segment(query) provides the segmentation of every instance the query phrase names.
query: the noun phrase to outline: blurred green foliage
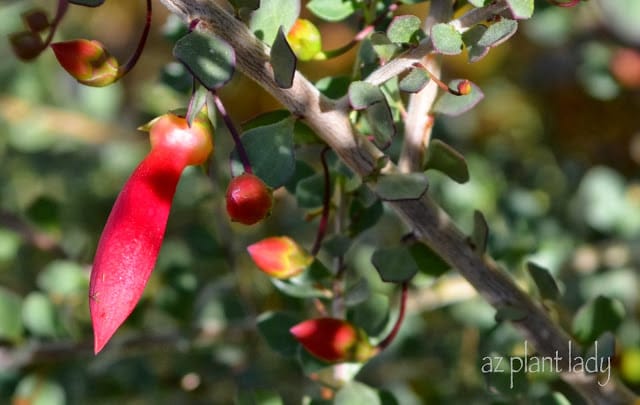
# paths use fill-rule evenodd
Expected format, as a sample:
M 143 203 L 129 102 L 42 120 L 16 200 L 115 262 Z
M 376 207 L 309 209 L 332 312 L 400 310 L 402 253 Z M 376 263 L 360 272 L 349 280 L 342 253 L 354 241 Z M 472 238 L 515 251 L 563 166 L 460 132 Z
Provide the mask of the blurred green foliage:
M 229 178 L 230 136 L 218 125 L 214 163 L 206 177 L 196 169 L 187 170 L 180 183 L 159 261 L 141 303 L 105 351 L 95 358 L 92 353 L 87 291 L 91 259 L 109 209 L 126 178 L 148 149 L 147 138 L 135 128 L 157 114 L 186 105 L 189 86 L 184 70 L 171 59 L 171 46 L 181 28 L 158 6 L 150 44 L 137 68 L 119 84 L 98 90 L 80 86 L 58 67 L 50 51 L 28 65 L 11 56 L 6 40 L 0 46 L 0 402 L 44 404 L 123 403 L 281 403 L 299 403 L 303 394 L 320 398 L 320 387 L 303 375 L 294 357 L 285 357 L 271 349 L 277 333 L 265 341 L 257 331 L 269 324 L 281 327 L 308 315 L 311 304 L 283 295 L 251 264 L 244 247 L 266 235 L 288 234 L 310 245 L 317 223 L 305 221 L 305 208 L 318 205 L 280 190 L 273 216 L 259 227 L 249 228 L 229 223 L 224 210 L 224 190 Z M 619 360 L 615 370 L 631 388 L 640 389 L 640 327 L 638 294 L 640 259 L 640 120 L 640 88 L 615 76 L 615 53 L 640 44 L 637 22 L 640 11 L 633 0 L 615 1 L 590 1 L 572 9 L 555 8 L 540 0 L 532 20 L 521 23 L 517 35 L 476 64 L 467 64 L 465 55 L 444 58 L 445 77 L 466 77 L 479 85 L 486 97 L 477 107 L 459 117 L 437 117 L 434 135 L 465 155 L 471 181 L 459 185 L 438 172 L 429 172 L 430 192 L 469 234 L 472 230 L 474 209 L 484 213 L 490 228 L 488 252 L 533 295 L 538 294 L 525 266 L 529 260 L 549 269 L 560 285 L 561 297 L 551 312 L 568 331 L 575 322 L 586 340 L 594 340 L 601 331 L 575 315 L 596 311 L 588 306 L 608 296 L 605 307 L 614 307 Z M 524 340 L 510 325 L 494 321 L 495 310 L 476 296 L 454 272 L 419 273 L 413 281 L 408 316 L 395 343 L 361 370 L 357 380 L 393 393 L 401 405 L 436 403 L 512 403 L 517 400 L 545 403 L 580 403 L 570 389 L 551 375 L 518 373 L 514 389 L 509 389 L 508 373 L 481 373 L 482 357 L 522 355 Z M 353 321 L 366 320 L 369 333 L 378 333 L 395 312 L 395 290 L 381 281 L 370 259 L 377 246 L 396 245 L 406 231 L 393 214 L 363 197 L 354 213 L 365 218 L 352 224 L 356 238 L 346 251 L 346 263 L 355 271 L 350 284 L 356 292 L 364 279 L 373 293 L 365 302 L 353 297 L 360 309 L 351 314 Z M 108 2 L 96 10 L 73 8 L 57 34 L 61 40 L 84 36 L 99 38 L 120 58 L 128 54 L 143 18 L 143 5 L 135 2 Z M 237 74 L 221 92 L 236 123 L 278 107 L 268 95 Z M 34 4 L 52 7 L 45 1 L 6 1 L 0 7 L 0 37 L 21 29 L 20 13 Z M 298 188 L 316 191 L 319 148 L 311 144 L 296 152 L 312 171 Z M 353 54 L 337 61 L 301 64 L 300 69 L 316 78 L 319 70 L 349 75 Z M 339 392 L 337 400 L 371 397 L 370 402 L 391 403 L 356 381 Z M 348 22 L 319 24 L 322 33 L 356 31 Z M 404 13 L 425 14 L 421 4 L 401 8 Z M 287 311 L 287 317 L 258 316 L 269 311 Z M 321 10 L 323 1 L 315 0 L 312 7 Z M 342 16 L 325 10 L 335 20 Z

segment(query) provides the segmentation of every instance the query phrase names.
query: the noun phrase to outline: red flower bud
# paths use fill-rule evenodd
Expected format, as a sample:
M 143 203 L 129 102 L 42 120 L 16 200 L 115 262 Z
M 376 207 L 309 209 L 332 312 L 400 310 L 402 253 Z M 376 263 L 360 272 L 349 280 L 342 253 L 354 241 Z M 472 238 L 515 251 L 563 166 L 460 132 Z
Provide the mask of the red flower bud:
M 252 225 L 260 221 L 269 215 L 272 207 L 272 192 L 264 183 L 261 179 L 252 174 L 245 173 L 232 179 L 227 189 L 226 196 L 226 209 L 232 221 L 239 222 L 248 225 Z
M 470 81 L 465 79 L 466 80 L 461 80 L 457 85 L 457 92 L 461 95 L 467 95 L 471 93 L 472 89 L 471 83 Z
M 82 39 L 50 44 L 61 66 L 79 82 L 86 85 L 96 87 L 102 87 L 111 84 L 119 79 L 119 65 L 116 59 L 108 53 L 102 44 L 97 41 Z
M 168 113 L 150 123 L 151 151 L 134 171 L 116 200 L 99 241 L 90 278 L 90 309 L 94 333 L 94 349 L 96 354 L 101 350 L 118 328 L 130 314 L 139 300 L 155 264 L 162 242 L 171 205 L 180 176 L 185 166 L 202 164 L 213 151 L 212 130 L 206 115 L 197 117 L 190 129 L 186 119 Z
M 299 274 L 313 262 L 313 257 L 303 249 L 294 241 L 288 237 L 270 237 L 249 246 L 247 249 L 253 260 L 262 271 L 273 277 L 284 279 L 290 278 Z
M 355 361 L 362 362 L 367 360 L 375 354 L 377 349 L 370 344 L 364 332 L 345 320 L 333 318 L 318 318 L 305 321 L 296 325 L 289 330 L 306 350 L 319 359 L 329 362 L 338 362 Z
M 320 32 L 317 28 L 311 21 L 304 19 L 297 19 L 287 35 L 287 39 L 293 51 L 298 59 L 302 61 L 308 61 L 313 59 L 316 55 L 322 51 L 322 40 Z

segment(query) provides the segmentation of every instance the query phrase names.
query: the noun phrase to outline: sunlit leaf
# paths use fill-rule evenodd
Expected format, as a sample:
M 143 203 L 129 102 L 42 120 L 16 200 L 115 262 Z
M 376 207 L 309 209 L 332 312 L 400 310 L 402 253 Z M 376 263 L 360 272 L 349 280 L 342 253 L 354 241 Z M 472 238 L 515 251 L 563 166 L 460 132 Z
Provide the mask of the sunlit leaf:
M 250 28 L 258 38 L 266 44 L 270 46 L 274 43 L 278 30 L 283 27 L 284 34 L 288 32 L 294 24 L 300 13 L 300 0 L 261 0 L 259 8 L 253 12 L 249 24 Z
M 327 21 L 340 21 L 352 15 L 355 11 L 355 7 L 354 0 L 311 0 L 306 7 L 314 14 L 318 17 Z
M 232 47 L 225 41 L 211 34 L 205 35 L 195 31 L 186 35 L 176 42 L 173 52 L 175 57 L 183 63 L 202 85 L 204 85 L 207 89 L 214 90 L 226 84 L 231 78 L 235 69 L 235 53 Z
M 511 10 L 512 14 L 515 19 L 526 19 L 530 18 L 533 14 L 534 8 L 534 0 L 505 0 Z
M 395 43 L 416 43 L 425 36 L 421 29 L 421 19 L 413 15 L 401 15 L 393 18 L 387 30 L 387 35 L 390 40 Z
M 433 26 L 431 30 L 431 40 L 436 51 L 439 53 L 447 55 L 454 55 L 458 54 L 462 51 L 463 43 L 461 34 L 451 25 L 443 23 L 438 23 Z

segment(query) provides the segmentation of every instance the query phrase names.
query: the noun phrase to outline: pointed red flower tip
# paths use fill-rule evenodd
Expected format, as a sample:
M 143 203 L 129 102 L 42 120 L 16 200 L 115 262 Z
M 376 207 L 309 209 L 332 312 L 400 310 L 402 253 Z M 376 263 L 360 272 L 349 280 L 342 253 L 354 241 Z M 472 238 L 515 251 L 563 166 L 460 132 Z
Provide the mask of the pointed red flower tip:
M 232 221 L 237 222 L 247 225 L 252 225 L 258 223 L 270 214 L 273 201 L 272 192 L 260 178 L 250 173 L 245 173 L 232 179 L 227 189 L 226 196 L 226 209 Z
M 457 92 L 461 95 L 467 95 L 471 93 L 472 89 L 471 82 L 465 79 L 460 81 L 457 85 Z
M 92 40 L 79 39 L 63 42 L 59 42 L 51 44 L 53 51 L 61 66 L 80 83 L 94 87 L 102 87 L 111 84 L 119 79 L 119 65 L 116 59 L 110 55 L 100 42 Z
M 15 55 L 22 60 L 27 61 L 34 59 L 44 50 L 45 46 L 39 34 L 31 31 L 12 33 L 9 37 L 10 44 Z
M 134 171 L 117 198 L 99 241 L 90 278 L 89 301 L 94 334 L 94 350 L 97 355 L 133 310 L 140 298 L 156 262 L 163 240 L 170 208 L 181 173 L 186 166 L 202 163 L 213 150 L 212 133 L 208 119 L 198 117 L 190 129 L 185 119 L 168 113 L 158 118 L 149 125 L 152 150 Z
M 333 363 L 340 362 L 354 361 L 363 362 L 375 355 L 377 349 L 369 344 L 366 334 L 347 321 L 341 319 L 331 318 L 318 318 L 304 321 L 292 327 L 289 331 L 303 347 L 314 356 L 322 360 Z
M 270 237 L 249 246 L 247 249 L 254 262 L 264 272 L 270 276 L 281 279 L 285 279 L 293 277 L 299 274 L 313 262 L 313 257 L 289 237 Z
M 314 57 L 322 51 L 322 40 L 321 35 L 317 27 L 310 21 L 306 19 L 297 19 L 287 35 L 287 40 L 296 56 L 299 60 L 306 61 L 312 60 Z

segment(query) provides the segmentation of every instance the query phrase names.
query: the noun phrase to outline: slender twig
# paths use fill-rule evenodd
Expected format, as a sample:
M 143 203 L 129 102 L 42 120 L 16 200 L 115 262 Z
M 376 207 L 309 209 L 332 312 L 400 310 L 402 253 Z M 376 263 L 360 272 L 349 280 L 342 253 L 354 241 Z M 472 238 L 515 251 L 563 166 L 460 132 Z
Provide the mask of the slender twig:
M 66 13 L 69 4 L 67 0 L 59 0 L 58 3 L 56 13 L 49 27 L 49 31 L 47 36 L 45 39 L 43 46 L 43 50 L 47 48 L 53 39 L 58 26 L 60 22 Z
M 403 322 L 405 316 L 407 299 L 408 286 L 408 282 L 402 282 L 401 290 L 400 305 L 397 318 L 392 329 L 385 339 L 382 340 L 377 346 L 379 350 L 383 350 L 389 346 L 393 341 L 397 335 L 400 329 Z
M 323 198 L 323 206 L 321 218 L 319 223 L 316 238 L 311 253 L 315 257 L 320 249 L 323 240 L 326 234 L 330 210 L 331 198 L 331 187 L 330 174 L 326 159 L 326 154 L 330 151 L 330 147 L 324 147 L 321 153 L 321 162 L 323 170 L 324 183 Z
M 118 72 L 118 77 L 121 78 L 134 68 L 141 55 L 143 51 L 150 31 L 152 18 L 152 0 L 146 0 L 146 18 L 144 27 L 135 50 L 128 61 L 124 64 L 119 67 Z
M 211 93 L 215 103 L 216 107 L 232 137 L 234 141 L 239 158 L 243 166 L 244 171 L 249 174 L 253 173 L 248 155 L 241 140 L 240 135 L 227 112 L 221 99 L 216 93 L 212 91 Z

